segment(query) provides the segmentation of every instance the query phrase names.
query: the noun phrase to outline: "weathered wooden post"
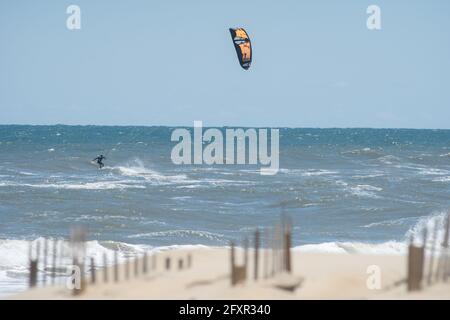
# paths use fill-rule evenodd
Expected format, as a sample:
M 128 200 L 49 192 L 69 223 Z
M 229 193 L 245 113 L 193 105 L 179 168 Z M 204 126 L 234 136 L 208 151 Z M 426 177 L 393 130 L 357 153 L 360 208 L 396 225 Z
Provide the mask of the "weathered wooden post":
M 104 283 L 107 283 L 108 281 L 108 271 L 107 258 L 107 254 L 105 253 L 103 253 L 103 279 Z
M 130 276 L 130 258 L 128 257 L 126 257 L 125 264 L 125 276 L 126 280 L 129 280 Z
M 408 251 L 408 291 L 414 291 L 421 290 L 422 286 L 424 259 L 425 248 L 426 240 L 426 230 L 424 233 L 424 243 L 422 247 L 416 247 L 414 244 L 414 239 L 412 236 L 410 243 Z
M 283 259 L 281 255 L 282 243 L 282 236 L 281 225 L 277 224 L 275 228 L 275 250 L 276 258 L 275 269 L 275 273 L 279 273 L 282 271 L 282 267 Z
M 285 229 L 284 238 L 284 250 L 285 264 L 284 262 L 286 272 L 291 273 L 292 270 L 291 265 L 291 251 L 290 253 L 291 245 L 291 230 L 292 230 L 290 222 L 289 221 L 286 225 Z
M 53 242 L 52 265 L 52 278 L 51 283 L 53 286 L 55 282 L 56 272 L 56 266 L 57 248 L 57 239 L 55 238 L 54 237 Z
M 434 268 L 434 257 L 437 244 L 438 237 L 439 225 L 438 221 L 434 221 L 434 227 L 432 231 L 433 232 L 431 236 L 432 238 L 432 243 L 431 250 L 429 258 L 428 273 L 427 281 L 428 285 L 431 285 L 432 281 L 433 274 Z
M 119 281 L 118 262 L 118 255 L 117 250 L 114 250 L 114 282 L 118 282 Z
M 90 259 L 90 263 L 91 279 L 91 283 L 94 284 L 96 283 L 96 275 L 95 262 L 93 257 L 91 257 Z
M 274 227 L 272 227 L 271 238 L 271 260 L 271 275 L 272 277 L 275 275 L 276 263 L 276 242 L 275 238 L 276 236 L 276 232 Z
M 412 291 L 417 290 L 421 287 L 417 285 L 415 265 L 414 265 L 416 258 L 416 252 L 417 248 L 414 245 L 414 236 L 412 236 L 410 240 L 410 243 L 408 247 L 408 254 L 407 275 L 407 287 L 408 291 Z
M 165 264 L 166 270 L 170 270 L 170 263 L 171 265 L 170 257 L 166 257 L 165 262 Z
M 423 268 L 423 256 L 424 250 L 420 247 L 416 247 L 412 244 L 409 248 L 409 257 L 408 280 L 408 291 L 421 290 L 422 286 Z
M 448 213 L 447 216 L 447 220 L 446 224 L 445 233 L 443 244 L 444 267 L 444 272 L 443 279 L 446 283 L 450 274 L 450 254 L 449 250 L 450 240 L 450 213 Z
M 235 279 L 235 245 L 233 241 L 231 241 L 230 246 L 230 253 L 231 271 L 230 275 L 231 279 L 231 285 L 234 286 L 236 282 Z
M 264 278 L 267 279 L 268 277 L 269 258 L 269 249 L 270 245 L 269 240 L 269 229 L 267 228 L 265 228 L 264 237 L 264 264 L 263 268 Z
M 157 264 L 157 260 L 156 253 L 153 253 L 152 256 L 152 270 L 156 270 Z
M 39 280 L 39 268 L 40 254 L 40 242 L 41 242 L 38 238 L 36 241 L 36 285 L 38 284 Z
M 146 274 L 148 270 L 147 267 L 147 261 L 148 255 L 147 257 L 147 253 L 145 250 L 143 257 L 143 273 Z
M 139 258 L 137 255 L 134 260 L 134 275 L 136 278 L 139 274 Z
M 30 242 L 29 249 L 29 273 L 30 271 L 29 280 L 29 287 L 32 288 L 36 286 L 37 284 L 37 276 L 38 268 L 37 270 L 38 264 L 38 258 L 34 259 L 33 260 L 32 253 L 32 242 Z
M 254 239 L 254 280 L 257 280 L 258 278 L 259 256 L 259 240 L 260 242 L 259 236 L 260 238 L 259 230 L 257 229 L 255 230 Z
M 183 259 L 181 258 L 179 258 L 178 263 L 178 269 L 181 270 L 183 269 Z
M 244 240 L 244 262 L 245 278 L 246 280 L 246 275 L 248 268 L 248 252 L 249 242 L 247 236 Z
M 438 280 L 446 281 L 448 276 L 448 272 L 449 254 L 449 243 L 450 221 L 450 213 L 448 213 L 445 219 L 444 226 L 444 236 L 443 240 L 441 244 L 441 250 L 439 258 L 438 266 L 435 278 L 435 281 L 440 281 Z
M 58 260 L 57 264 L 58 264 L 61 269 L 62 269 L 64 265 L 65 247 L 65 241 L 63 238 L 60 242 L 59 240 L 59 254 L 57 258 Z M 60 282 L 64 282 L 65 281 L 65 277 L 60 277 Z
M 48 239 L 46 238 L 44 238 L 43 260 L 43 284 L 45 287 L 47 280 L 47 274 L 46 270 L 47 268 L 47 264 L 48 246 Z
M 37 284 L 37 274 L 38 268 L 37 270 L 38 260 L 30 260 L 30 279 L 29 284 L 30 288 L 35 287 Z

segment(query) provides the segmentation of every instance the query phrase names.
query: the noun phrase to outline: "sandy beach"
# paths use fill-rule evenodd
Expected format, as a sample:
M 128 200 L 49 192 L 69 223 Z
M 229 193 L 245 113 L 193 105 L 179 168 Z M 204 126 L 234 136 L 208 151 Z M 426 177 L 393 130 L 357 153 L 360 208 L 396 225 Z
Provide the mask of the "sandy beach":
M 226 248 L 199 248 L 190 250 L 172 250 L 156 254 L 156 268 L 128 280 L 124 278 L 125 266 L 121 265 L 118 270 L 119 282 L 114 282 L 112 278 L 113 270 L 109 267 L 109 283 L 104 283 L 102 272 L 97 272 L 97 284 L 88 284 L 84 292 L 76 296 L 62 284 L 41 288 L 35 288 L 13 296 L 9 299 L 450 299 L 450 282 L 427 285 L 422 291 L 408 294 L 404 280 L 406 276 L 406 257 L 399 255 L 374 255 L 319 253 L 309 253 L 293 250 L 292 259 L 292 274 L 282 273 L 264 280 L 264 265 L 258 270 L 260 279 L 254 280 L 254 267 L 250 258 L 249 260 L 247 281 L 232 287 L 230 281 L 230 250 Z M 192 267 L 179 269 L 177 265 L 173 265 L 171 270 L 165 270 L 164 260 L 170 256 L 173 262 L 191 255 Z M 379 270 L 381 288 L 371 288 L 371 277 L 374 269 Z

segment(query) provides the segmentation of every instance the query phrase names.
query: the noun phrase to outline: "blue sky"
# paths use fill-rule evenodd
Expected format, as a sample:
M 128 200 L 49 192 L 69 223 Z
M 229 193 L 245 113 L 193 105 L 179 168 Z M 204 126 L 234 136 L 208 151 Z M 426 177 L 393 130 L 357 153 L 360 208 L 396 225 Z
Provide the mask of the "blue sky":
M 174 125 L 192 125 L 194 120 L 202 120 L 205 126 L 374 127 L 450 128 L 450 0 L 419 0 L 373 1 L 355 0 L 275 1 L 123 0 L 70 0 L 12 1 L 0 0 L 0 124 L 43 124 Z M 247 72 L 240 68 L 227 28 L 236 26 L 245 26 L 252 40 L 254 54 L 252 67 Z M 369 31 L 366 27 L 366 9 L 371 3 L 381 7 L 382 31 Z M 81 7 L 82 30 L 70 31 L 66 28 L 66 9 L 72 3 Z

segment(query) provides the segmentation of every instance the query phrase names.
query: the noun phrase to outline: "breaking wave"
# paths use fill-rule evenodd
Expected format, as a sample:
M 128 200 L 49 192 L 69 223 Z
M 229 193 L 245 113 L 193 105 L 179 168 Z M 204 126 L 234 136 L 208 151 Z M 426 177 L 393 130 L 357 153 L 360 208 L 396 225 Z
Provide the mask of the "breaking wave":
M 219 241 L 225 243 L 227 239 L 223 235 L 215 233 L 205 231 L 187 230 L 170 230 L 166 231 L 161 231 L 145 233 L 137 234 L 128 236 L 128 238 L 160 238 L 173 237 L 194 238 L 206 238 L 204 239 Z
M 379 198 L 379 196 L 375 193 L 384 190 L 381 188 L 369 185 L 357 185 L 353 187 L 350 187 L 350 192 L 354 195 L 360 197 Z
M 354 242 L 331 242 L 316 244 L 311 244 L 294 247 L 294 250 L 297 250 L 301 252 L 333 253 L 363 254 L 404 254 L 406 251 L 406 246 L 404 242 L 388 241 L 388 242 L 377 244 Z
M 98 181 L 96 182 L 92 182 L 62 183 L 38 183 L 34 184 L 28 183 L 4 182 L 0 183 L 0 186 L 24 187 L 35 188 L 48 188 L 57 189 L 80 190 L 100 190 L 123 189 L 135 188 L 142 189 L 146 187 L 138 184 L 132 181 Z

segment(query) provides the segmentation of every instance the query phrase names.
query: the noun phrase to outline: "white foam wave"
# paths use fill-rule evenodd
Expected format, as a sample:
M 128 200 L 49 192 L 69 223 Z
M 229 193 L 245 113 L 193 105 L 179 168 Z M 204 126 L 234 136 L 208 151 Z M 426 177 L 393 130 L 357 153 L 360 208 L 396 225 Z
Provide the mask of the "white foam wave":
M 32 176 L 36 175 L 36 174 L 24 171 L 22 171 L 18 173 L 21 175 L 30 176 Z
M 450 176 L 446 176 L 442 177 L 436 178 L 431 181 L 435 182 L 450 182 Z
M 368 147 L 364 147 L 366 148 L 357 149 L 341 152 L 341 154 L 346 155 L 357 155 L 374 156 L 379 156 L 379 152 Z
M 376 244 L 357 242 L 331 242 L 316 244 L 311 244 L 294 247 L 293 249 L 302 252 L 332 253 L 336 253 L 359 254 L 404 254 L 406 251 L 406 246 L 404 242 L 390 241 L 382 243 Z
M 427 231 L 427 246 L 431 246 L 435 244 L 440 244 L 443 242 L 445 235 L 445 229 L 447 216 L 448 212 L 436 212 L 430 215 L 418 218 L 418 220 L 416 224 L 408 230 L 405 236 L 408 239 L 414 238 L 416 242 L 420 243 L 423 242 L 423 235 L 425 228 Z
M 391 155 L 387 155 L 379 158 L 377 160 L 385 164 L 393 164 L 395 162 L 400 162 L 401 160 L 401 159 L 395 156 Z
M 311 176 L 315 176 L 330 175 L 337 174 L 340 172 L 322 169 L 282 169 L 284 168 L 280 169 L 279 170 L 280 173 L 289 174 L 297 174 L 301 176 L 307 177 Z
M 419 174 L 422 175 L 445 175 L 450 174 L 450 171 L 442 169 L 432 168 L 422 168 L 419 170 Z
M 378 192 L 384 190 L 381 188 L 369 185 L 356 185 L 358 186 L 350 187 L 350 192 L 354 195 L 360 197 L 379 198 L 379 196 L 374 192 Z
M 184 189 L 209 188 L 212 187 L 235 186 L 238 187 L 245 186 L 254 185 L 258 182 L 253 181 L 239 180 L 216 179 L 203 179 L 201 180 L 194 181 L 191 183 L 178 186 L 177 188 Z
M 374 173 L 372 174 L 360 175 L 356 175 L 352 176 L 352 178 L 357 179 L 367 179 L 381 177 L 385 175 L 386 174 L 380 173 Z
M 10 183 L 7 185 L 12 186 L 26 187 L 37 188 L 51 188 L 58 189 L 81 190 L 100 190 L 123 189 L 133 188 L 141 189 L 145 188 L 145 186 L 137 184 L 131 181 L 99 181 L 97 182 L 75 183 L 52 183 L 34 184 L 30 184 Z
M 20 240 L 0 239 L 0 271 L 6 271 L 11 273 L 27 271 L 28 269 L 30 244 L 33 248 L 33 257 L 35 257 L 35 252 L 38 242 L 40 245 L 40 256 L 41 263 L 44 259 L 44 238 L 41 237 L 30 241 L 26 240 Z M 130 256 L 139 256 L 146 252 L 165 250 L 172 248 L 182 248 L 186 245 L 178 245 L 161 247 L 154 247 L 147 245 L 131 244 L 123 242 L 111 241 L 102 241 L 92 240 L 86 242 L 86 256 L 94 258 L 97 266 L 102 266 L 103 260 L 103 256 L 106 255 L 109 262 L 113 263 L 114 252 L 118 251 L 118 258 L 119 262 Z M 57 246 L 59 256 L 62 249 L 63 262 L 67 265 L 71 263 L 69 242 L 58 239 Z M 50 265 L 53 255 L 53 239 L 48 239 L 47 244 L 48 248 L 47 253 L 47 260 Z M 205 232 L 197 233 L 212 237 L 217 235 Z M 187 245 L 190 248 L 198 245 Z M 201 248 L 206 246 L 199 245 Z M 29 275 L 25 272 L 25 276 Z
M 220 234 L 205 231 L 187 230 L 170 230 L 166 231 L 161 231 L 145 233 L 137 234 L 128 236 L 128 238 L 152 238 L 181 237 L 185 237 L 190 238 L 194 237 L 201 238 L 205 238 L 211 240 L 221 241 L 225 242 L 224 236 Z
M 386 220 L 378 222 L 371 223 L 363 226 L 361 227 L 365 228 L 382 227 L 399 226 L 407 224 L 410 224 L 411 222 L 416 220 L 416 218 L 412 217 L 406 217 L 408 218 L 403 218 L 390 220 Z
M 143 179 L 147 182 L 160 184 L 183 183 L 189 182 L 185 174 L 171 175 L 166 176 L 154 170 L 149 169 L 144 166 L 143 162 L 136 158 L 130 165 L 110 167 L 105 167 L 105 169 L 109 169 L 119 174 L 127 177 L 131 177 Z

